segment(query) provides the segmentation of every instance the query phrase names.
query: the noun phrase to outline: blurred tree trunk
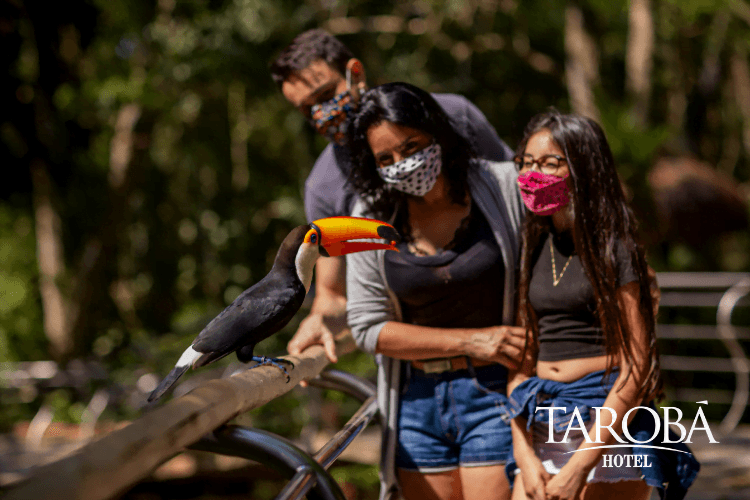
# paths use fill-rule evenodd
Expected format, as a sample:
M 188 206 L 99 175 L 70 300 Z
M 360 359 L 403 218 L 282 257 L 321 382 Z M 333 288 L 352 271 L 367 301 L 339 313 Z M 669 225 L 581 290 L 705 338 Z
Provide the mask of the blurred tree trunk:
M 66 273 L 60 218 L 53 205 L 53 187 L 45 162 L 39 158 L 32 162 L 33 195 L 36 225 L 37 254 L 40 276 L 40 290 L 44 314 L 44 329 L 51 346 L 51 354 L 55 359 L 65 360 L 81 352 L 92 308 L 97 306 L 97 292 L 107 288 L 103 273 L 116 254 L 118 236 L 121 232 L 123 217 L 126 212 L 126 207 L 129 166 L 132 158 L 134 141 L 133 132 L 141 113 L 140 105 L 126 104 L 119 110 L 115 125 L 115 133 L 111 141 L 109 182 L 110 202 L 108 224 L 103 226 L 100 233 L 88 242 L 80 262 L 73 271 L 74 279 L 73 294 L 66 298 L 60 287 L 60 281 Z M 122 287 L 116 287 L 117 292 L 113 298 L 121 313 L 133 310 L 132 303 L 128 304 L 121 299 L 129 295 L 122 292 Z
M 111 224 L 103 237 L 108 252 L 103 257 L 105 262 L 111 262 L 117 253 L 117 239 L 124 226 L 130 182 L 128 182 L 134 150 L 135 134 L 135 128 L 141 116 L 142 110 L 140 104 L 130 103 L 121 107 L 118 113 L 115 125 L 115 133 L 112 139 L 110 149 L 110 165 L 109 180 L 111 195 L 110 220 Z M 129 280 L 117 279 L 110 284 L 110 294 L 124 322 L 130 327 L 139 326 L 132 287 Z M 88 296 L 95 291 L 89 284 L 91 280 L 84 279 L 82 283 L 88 287 Z M 102 287 L 107 285 L 102 279 Z
M 39 283 L 43 314 L 43 328 L 50 345 L 50 355 L 58 361 L 67 360 L 74 348 L 74 334 L 71 328 L 69 302 L 61 286 L 66 275 L 65 255 L 62 235 L 63 228 L 60 216 L 55 206 L 55 184 L 52 173 L 65 166 L 65 157 L 69 144 L 67 132 L 54 106 L 52 97 L 61 81 L 65 81 L 70 77 L 67 66 L 59 57 L 60 36 L 58 32 L 57 19 L 50 19 L 35 5 L 25 5 L 19 15 L 27 18 L 30 25 L 38 68 L 35 78 L 28 83 L 33 90 L 33 120 L 24 132 L 30 140 L 32 153 L 29 157 L 35 225 L 37 264 L 39 271 Z
M 586 116 L 598 121 L 599 113 L 594 100 L 594 87 L 599 81 L 598 54 L 594 42 L 585 30 L 583 13 L 577 5 L 569 2 L 565 11 L 565 50 L 567 55 L 565 69 L 566 80 L 572 111 L 578 114 Z
M 110 154 L 110 167 L 109 178 L 110 190 L 119 191 L 124 188 L 127 173 L 133 154 L 134 136 L 134 129 L 141 115 L 141 106 L 132 102 L 121 107 L 117 115 L 115 123 L 115 133 L 111 141 Z
M 750 5 L 743 0 L 731 0 L 729 3 L 729 7 L 732 12 L 737 16 L 743 19 L 746 23 L 750 24 Z
M 110 143 L 110 167 L 108 176 L 109 202 L 107 224 L 102 226 L 99 233 L 88 241 L 76 271 L 75 303 L 72 309 L 73 316 L 72 321 L 74 331 L 80 332 L 76 339 L 75 351 L 79 353 L 83 351 L 85 338 L 90 336 L 89 323 L 93 310 L 98 306 L 102 291 L 109 287 L 112 299 L 126 323 L 134 323 L 134 307 L 131 294 L 125 281 L 106 282 L 105 270 L 114 260 L 117 254 L 118 238 L 122 231 L 124 217 L 127 212 L 130 167 L 134 148 L 134 130 L 141 116 L 141 106 L 134 103 L 127 103 L 120 108 L 115 119 L 114 134 Z
M 726 42 L 728 26 L 731 17 L 727 9 L 717 11 L 707 31 L 700 72 L 697 81 L 690 94 L 686 111 L 686 132 L 692 154 L 700 158 L 713 158 L 712 162 L 715 163 L 721 152 L 716 144 L 721 144 L 721 137 L 712 137 L 711 130 L 716 127 L 711 122 L 714 111 L 720 104 L 721 98 L 722 76 L 721 53 Z
M 647 122 L 652 85 L 651 76 L 653 62 L 654 40 L 654 26 L 650 0 L 631 0 L 629 12 L 629 24 L 628 41 L 626 55 L 626 84 L 633 103 L 632 114 L 638 126 L 645 126 Z
M 742 141 L 744 148 L 746 154 L 750 154 L 750 68 L 747 61 L 748 55 L 744 47 L 740 44 L 736 44 L 731 58 L 730 65 L 731 76 L 736 103 L 742 117 Z
M 56 359 L 64 359 L 72 352 L 74 344 L 68 319 L 68 305 L 58 284 L 65 271 L 60 218 L 52 203 L 52 184 L 46 162 L 37 157 L 31 163 L 35 223 L 37 260 L 39 269 L 39 283 L 43 312 L 43 323 L 45 334 L 50 344 L 51 355 Z
M 688 85 L 685 80 L 687 75 L 685 70 L 684 63 L 680 56 L 679 48 L 678 44 L 661 41 L 659 51 L 662 54 L 665 68 L 664 74 L 666 79 L 670 84 L 666 87 L 667 103 L 667 110 L 665 120 L 670 129 L 677 131 L 682 130 L 688 103 Z M 661 16 L 669 18 L 669 16 L 675 17 L 673 12 L 670 11 L 665 4 L 661 4 L 658 13 Z

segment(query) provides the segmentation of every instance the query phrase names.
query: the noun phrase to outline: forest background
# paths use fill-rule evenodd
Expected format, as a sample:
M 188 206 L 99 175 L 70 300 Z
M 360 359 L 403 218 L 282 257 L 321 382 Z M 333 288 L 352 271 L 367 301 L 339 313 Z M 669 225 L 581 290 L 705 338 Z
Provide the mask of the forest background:
M 370 85 L 404 80 L 434 92 L 454 92 L 472 99 L 511 147 L 516 145 L 530 116 L 551 106 L 592 116 L 603 124 L 642 226 L 651 265 L 658 271 L 750 271 L 749 193 L 750 185 L 750 6 L 745 0 L 441 0 L 368 2 L 356 0 L 98 0 L 58 2 L 2 0 L 0 4 L 0 40 L 3 77 L 0 84 L 0 213 L 0 362 L 55 360 L 62 366 L 81 366 L 82 378 L 70 388 L 2 390 L 0 431 L 32 418 L 43 404 L 53 409 L 54 420 L 77 423 L 97 388 L 123 395 L 165 373 L 204 324 L 268 271 L 280 241 L 292 227 L 304 222 L 302 191 L 305 178 L 325 143 L 284 99 L 267 72 L 270 60 L 302 30 L 321 26 L 342 39 L 364 63 Z M 253 424 L 292 436 L 327 406 L 335 409 L 332 423 L 347 416 L 348 404 L 329 393 L 311 411 L 304 393 L 299 391 L 251 414 Z M 137 417 L 143 394 L 123 399 L 107 408 L 103 419 L 122 420 Z M 281 333 L 258 347 L 261 354 L 282 354 L 303 313 Z M 369 356 L 347 355 L 339 367 L 367 376 L 375 372 Z

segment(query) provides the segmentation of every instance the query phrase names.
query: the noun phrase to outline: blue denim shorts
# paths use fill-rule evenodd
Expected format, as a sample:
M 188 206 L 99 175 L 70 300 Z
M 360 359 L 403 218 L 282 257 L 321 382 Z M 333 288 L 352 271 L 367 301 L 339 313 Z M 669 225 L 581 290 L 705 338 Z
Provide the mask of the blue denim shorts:
M 583 438 L 569 437 L 570 443 L 561 443 L 577 407 L 581 420 L 589 427 L 595 415 L 593 408 L 603 406 L 610 391 L 617 379 L 619 369 L 614 369 L 607 379 L 604 370 L 591 373 L 575 381 L 567 383 L 531 377 L 517 386 L 511 395 L 510 408 L 513 417 L 520 416 L 527 420 L 527 429 L 531 430 L 534 437 L 534 449 L 549 473 L 556 474 L 569 459 L 573 450 L 577 449 Z M 688 447 L 670 430 L 668 442 L 662 433 L 655 432 L 655 420 L 648 411 L 638 410 L 628 426 L 635 441 L 631 447 L 618 448 L 618 453 L 608 451 L 606 455 L 635 455 L 651 465 L 647 467 L 604 467 L 604 457 L 587 478 L 587 482 L 612 482 L 620 480 L 643 480 L 647 485 L 657 488 L 661 499 L 680 500 L 685 496 L 701 467 Z M 555 414 L 552 421 L 553 430 L 556 434 L 555 443 L 547 443 L 549 436 L 549 413 L 539 408 L 566 407 Z M 506 466 L 506 473 L 511 487 L 518 470 L 511 455 Z M 664 429 L 663 421 L 658 425 Z
M 498 465 L 505 464 L 511 449 L 510 415 L 506 393 L 508 369 L 501 365 L 491 365 L 484 367 L 433 374 L 427 374 L 415 368 L 409 368 L 404 384 L 399 404 L 398 439 L 396 466 L 408 470 L 415 470 L 425 473 L 446 471 L 462 467 Z

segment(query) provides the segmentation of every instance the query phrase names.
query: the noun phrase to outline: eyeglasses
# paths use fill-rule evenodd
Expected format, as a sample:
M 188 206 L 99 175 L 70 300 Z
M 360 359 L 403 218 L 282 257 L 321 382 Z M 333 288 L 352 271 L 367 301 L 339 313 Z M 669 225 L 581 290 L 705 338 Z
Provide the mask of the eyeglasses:
M 535 159 L 530 155 L 522 155 L 520 156 L 516 156 L 513 161 L 519 171 L 527 171 L 533 168 L 534 164 L 538 164 L 541 172 L 545 174 L 555 174 L 560 167 L 567 161 L 566 158 L 558 155 L 544 155 L 537 159 Z

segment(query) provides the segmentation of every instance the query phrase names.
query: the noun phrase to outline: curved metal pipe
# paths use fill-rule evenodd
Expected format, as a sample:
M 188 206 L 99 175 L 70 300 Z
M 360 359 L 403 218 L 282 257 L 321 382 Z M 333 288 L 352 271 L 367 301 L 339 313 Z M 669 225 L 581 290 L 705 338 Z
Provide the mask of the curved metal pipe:
M 317 452 L 313 455 L 313 459 L 327 470 L 346 448 L 369 423 L 376 415 L 378 411 L 377 401 L 375 397 L 370 397 L 363 405 L 351 418 L 343 428 Z M 284 492 L 278 495 L 275 500 L 296 500 L 301 498 L 305 495 L 312 485 L 312 478 L 306 477 L 294 488 L 285 488 Z
M 372 382 L 340 370 L 331 369 L 321 372 L 319 376 L 308 381 L 310 385 L 321 388 L 337 390 L 356 398 L 361 402 L 363 402 L 372 397 L 376 397 L 377 392 L 376 387 Z
M 327 370 L 309 381 L 310 385 L 343 392 L 359 400 L 364 403 L 339 432 L 312 457 L 285 439 L 266 431 L 235 426 L 224 426 L 189 447 L 193 449 L 243 457 L 268 465 L 290 478 L 289 482 L 275 499 L 280 500 L 298 499 L 307 494 L 309 498 L 331 500 L 343 500 L 343 494 L 338 486 L 326 471 L 351 442 L 378 414 L 378 409 L 375 385 L 364 379 L 340 370 Z
M 746 278 L 732 286 L 723 296 L 719 303 L 717 311 L 717 333 L 729 352 L 736 377 L 736 388 L 730 409 L 719 427 L 721 434 L 725 435 L 732 431 L 739 423 L 745 411 L 750 395 L 750 365 L 744 350 L 738 341 L 731 320 L 733 311 L 739 301 L 750 293 L 750 278 Z
M 287 440 L 264 430 L 246 428 L 232 425 L 222 427 L 191 445 L 190 449 L 236 456 L 257 461 L 270 466 L 291 479 L 297 487 L 307 475 L 311 475 L 315 480 L 308 498 L 319 500 L 345 500 L 345 496 L 338 485 L 330 476 L 321 465 L 316 462 L 303 451 Z
M 378 411 L 377 401 L 375 397 L 370 397 L 363 405 L 351 418 L 340 431 L 317 452 L 312 457 L 326 469 L 333 463 L 344 450 L 370 422 L 374 418 Z

